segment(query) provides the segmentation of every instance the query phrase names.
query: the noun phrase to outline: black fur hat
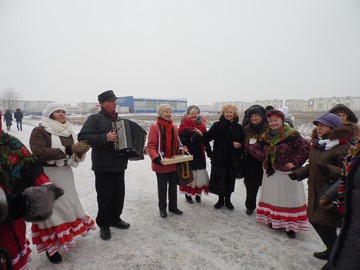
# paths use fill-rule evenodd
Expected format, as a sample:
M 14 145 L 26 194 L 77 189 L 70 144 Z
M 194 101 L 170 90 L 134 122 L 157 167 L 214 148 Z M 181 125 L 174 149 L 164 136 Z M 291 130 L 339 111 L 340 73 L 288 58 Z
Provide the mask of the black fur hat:
M 343 104 L 338 104 L 334 106 L 329 112 L 335 114 L 342 112 L 346 114 L 347 116 L 347 121 L 353 123 L 357 124 L 358 123 L 358 119 L 352 110 L 345 105 Z

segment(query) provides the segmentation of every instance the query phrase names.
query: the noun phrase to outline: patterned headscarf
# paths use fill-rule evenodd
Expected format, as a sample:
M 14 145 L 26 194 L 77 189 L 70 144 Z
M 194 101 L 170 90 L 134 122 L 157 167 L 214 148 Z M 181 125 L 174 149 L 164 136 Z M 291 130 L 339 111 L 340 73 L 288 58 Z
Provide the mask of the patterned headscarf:
M 1 154 L 0 161 L 0 184 L 4 185 L 10 193 L 11 189 L 14 183 L 22 180 L 25 172 L 32 166 L 36 163 L 36 159 L 24 145 L 16 138 L 8 134 L 3 132 L 0 136 L 0 150 Z
M 266 171 L 268 176 L 272 175 L 275 172 L 273 168 L 274 168 L 276 161 L 275 159 L 276 155 L 276 148 L 278 144 L 288 138 L 293 138 L 300 137 L 300 135 L 297 130 L 294 129 L 289 126 L 285 125 L 281 125 L 283 126 L 278 130 L 274 136 L 270 133 L 273 132 L 268 128 L 262 135 L 259 140 L 262 141 L 266 142 L 269 146 L 266 150 L 266 155 L 267 167 Z

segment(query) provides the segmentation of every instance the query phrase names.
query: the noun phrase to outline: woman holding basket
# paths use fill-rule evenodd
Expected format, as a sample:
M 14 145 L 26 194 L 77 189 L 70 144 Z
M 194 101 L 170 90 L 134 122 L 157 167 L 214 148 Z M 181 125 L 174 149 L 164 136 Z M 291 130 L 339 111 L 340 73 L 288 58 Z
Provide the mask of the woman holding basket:
M 183 212 L 177 208 L 177 175 L 176 164 L 163 165 L 161 162 L 162 158 L 172 158 L 178 153 L 179 145 L 180 147 L 177 127 L 173 123 L 171 116 L 172 112 L 170 104 L 161 104 L 157 109 L 158 117 L 156 123 L 150 127 L 148 138 L 148 146 L 149 155 L 152 161 L 152 170 L 156 173 L 158 190 L 158 205 L 160 212 L 160 216 L 165 219 L 167 216 L 166 207 L 167 209 L 167 190 L 169 193 L 169 212 L 179 215 L 183 215 Z

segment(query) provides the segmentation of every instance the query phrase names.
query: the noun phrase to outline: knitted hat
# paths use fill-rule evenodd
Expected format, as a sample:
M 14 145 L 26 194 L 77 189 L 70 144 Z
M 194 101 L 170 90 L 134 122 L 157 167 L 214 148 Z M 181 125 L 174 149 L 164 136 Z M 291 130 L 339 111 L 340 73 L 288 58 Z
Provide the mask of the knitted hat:
M 171 109 L 171 105 L 169 104 L 160 104 L 157 109 L 158 116 L 160 116 L 161 118 L 162 113 L 167 109 Z
M 49 118 L 52 113 L 57 110 L 62 110 L 66 111 L 66 107 L 62 104 L 57 102 L 51 102 L 53 103 L 49 103 L 43 111 L 42 116 L 45 117 Z
M 275 109 L 273 109 L 269 111 L 266 114 L 266 116 L 268 119 L 276 117 L 274 118 L 281 118 L 284 123 L 284 116 L 283 112 L 280 111 Z
M 337 114 L 338 113 L 342 112 L 346 114 L 347 116 L 347 121 L 350 122 L 357 124 L 358 123 L 358 119 L 352 110 L 343 104 L 337 104 L 331 109 L 330 109 L 329 113 Z
M 113 90 L 108 90 L 98 95 L 98 99 L 99 103 L 100 103 L 104 102 L 113 98 L 117 98 L 114 93 Z
M 198 113 L 199 114 L 200 114 L 200 110 L 198 106 L 194 105 L 192 105 L 188 107 L 186 113 L 188 116 L 190 114 L 191 110 L 196 109 Z
M 343 124 L 340 117 L 335 114 L 331 113 L 326 113 L 322 115 L 314 121 L 313 122 L 314 125 L 319 125 L 317 124 L 321 123 L 327 126 L 334 128 L 343 126 Z

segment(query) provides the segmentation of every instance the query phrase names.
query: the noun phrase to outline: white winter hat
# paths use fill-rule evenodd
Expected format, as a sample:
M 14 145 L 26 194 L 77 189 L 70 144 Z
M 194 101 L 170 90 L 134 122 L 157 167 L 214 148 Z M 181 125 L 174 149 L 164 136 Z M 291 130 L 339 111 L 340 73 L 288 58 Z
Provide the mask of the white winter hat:
M 66 111 L 66 107 L 61 103 L 55 102 L 51 102 L 53 103 L 49 103 L 44 110 L 42 115 L 43 117 L 47 117 L 49 118 L 52 113 L 57 110 L 62 110 Z
M 158 116 L 161 117 L 162 113 L 167 109 L 171 109 L 171 105 L 169 104 L 160 104 L 157 109 Z

